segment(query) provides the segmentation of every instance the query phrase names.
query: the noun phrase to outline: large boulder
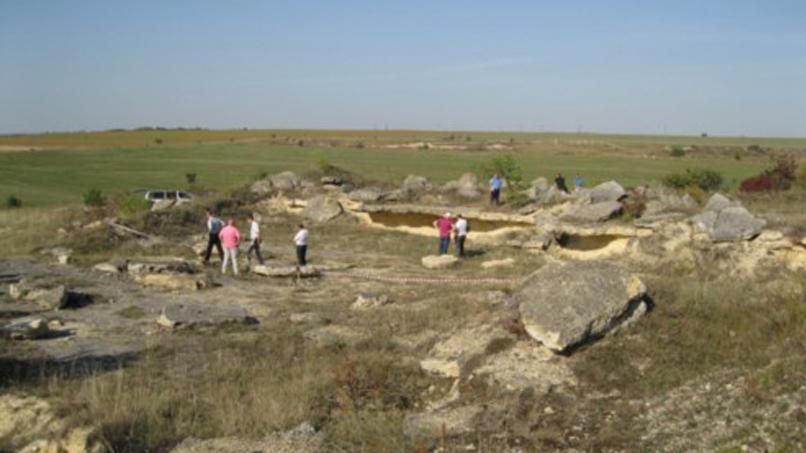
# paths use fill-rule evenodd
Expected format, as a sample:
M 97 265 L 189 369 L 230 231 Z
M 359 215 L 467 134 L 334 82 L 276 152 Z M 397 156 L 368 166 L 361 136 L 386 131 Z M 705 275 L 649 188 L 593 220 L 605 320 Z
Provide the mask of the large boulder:
M 275 191 L 287 191 L 299 189 L 304 186 L 304 181 L 291 171 L 285 171 L 267 177 L 254 183 L 250 187 L 250 191 L 258 195 L 265 195 Z
M 591 203 L 598 203 L 608 201 L 617 201 L 627 193 L 621 185 L 614 181 L 607 181 L 596 186 L 591 190 L 590 195 Z
M 536 201 L 541 205 L 550 205 L 563 203 L 572 199 L 573 196 L 559 189 L 555 185 L 551 185 L 550 187 L 543 192 Z
M 410 175 L 405 178 L 401 187 L 403 191 L 404 191 L 410 194 L 418 194 L 430 190 L 432 186 L 429 180 L 422 176 Z
M 605 201 L 586 205 L 582 204 L 577 206 L 570 212 L 564 216 L 564 220 L 569 220 L 585 222 L 596 222 L 605 221 L 617 216 L 622 210 L 622 204 L 617 201 Z
M 548 264 L 533 274 L 514 296 L 519 308 L 523 325 L 528 334 L 555 352 L 567 351 L 575 346 L 604 335 L 626 321 L 636 318 L 646 311 L 646 288 L 639 278 L 616 264 L 598 261 L 582 261 L 569 263 L 556 262 Z
M 348 197 L 350 200 L 362 202 L 375 202 L 380 200 L 384 197 L 384 192 L 382 189 L 375 187 L 366 187 L 349 192 Z
M 703 209 L 703 212 L 719 212 L 729 207 L 738 205 L 723 195 L 719 193 L 714 193 L 709 199 Z
M 549 190 L 550 186 L 548 180 L 544 177 L 539 177 L 532 181 L 528 190 L 527 194 L 530 200 L 534 201 L 538 201 L 542 199 L 545 193 Z
M 465 173 L 457 180 L 455 189 L 457 196 L 468 199 L 473 199 L 477 198 L 481 195 L 481 191 L 479 189 L 479 184 L 478 177 L 473 173 Z
M 422 266 L 429 269 L 444 269 L 452 267 L 458 264 L 459 260 L 458 258 L 452 255 L 430 255 L 422 258 L 421 261 Z
M 306 219 L 318 223 L 326 222 L 339 216 L 343 211 L 341 204 L 334 198 L 324 195 L 319 195 L 309 200 L 302 214 Z
M 749 240 L 759 235 L 766 223 L 764 220 L 755 218 L 747 209 L 739 206 L 728 207 L 720 211 L 713 225 L 712 236 L 713 242 L 719 242 Z

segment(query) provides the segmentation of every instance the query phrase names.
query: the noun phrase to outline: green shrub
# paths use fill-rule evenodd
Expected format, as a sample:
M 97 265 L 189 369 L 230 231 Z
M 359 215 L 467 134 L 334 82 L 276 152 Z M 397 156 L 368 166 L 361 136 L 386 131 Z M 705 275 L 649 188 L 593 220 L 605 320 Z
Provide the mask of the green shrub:
M 256 181 L 262 180 L 268 177 L 268 172 L 265 170 L 261 170 L 256 173 L 255 178 Z
M 83 201 L 86 206 L 93 207 L 97 207 L 102 206 L 106 203 L 106 198 L 100 190 L 96 188 L 90 188 L 83 196 Z
M 135 194 L 124 194 L 124 195 L 118 205 L 118 210 L 121 215 L 126 216 L 130 216 L 150 210 L 151 204 L 144 196 Z
M 154 138 L 154 143 L 159 145 L 163 144 L 163 139 L 161 138 L 156 138 L 155 140 Z
M 484 180 L 494 174 L 497 174 L 506 181 L 508 192 L 523 190 L 523 183 L 522 170 L 515 160 L 511 155 L 501 155 L 493 158 L 482 166 L 481 171 L 481 179 Z
M 686 152 L 684 148 L 680 146 L 673 146 L 670 151 L 670 155 L 674 157 L 681 157 L 685 156 Z
M 189 172 L 185 174 L 186 181 L 189 186 L 191 186 L 195 184 L 197 178 L 197 174 L 194 172 Z
M 686 169 L 684 173 L 678 173 L 665 176 L 662 180 L 663 185 L 676 189 L 683 190 L 693 185 L 698 187 L 705 192 L 710 192 L 720 189 L 723 185 L 723 176 L 718 172 L 708 169 Z
M 6 205 L 9 208 L 19 208 L 22 206 L 22 202 L 19 198 L 14 195 L 11 195 L 7 198 Z

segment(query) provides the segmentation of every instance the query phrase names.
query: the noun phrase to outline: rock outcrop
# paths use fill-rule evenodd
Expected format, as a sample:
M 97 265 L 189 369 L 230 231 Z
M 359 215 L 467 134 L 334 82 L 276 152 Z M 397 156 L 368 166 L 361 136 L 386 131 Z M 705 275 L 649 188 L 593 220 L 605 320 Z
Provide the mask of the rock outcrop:
M 343 207 L 335 198 L 324 195 L 320 195 L 313 198 L 308 201 L 305 208 L 302 213 L 303 217 L 309 220 L 317 223 L 321 223 L 329 221 L 339 216 L 343 211 Z
M 767 221 L 757 218 L 745 208 L 718 193 L 712 196 L 701 213 L 691 218 L 691 222 L 700 229 L 707 232 L 713 242 L 735 242 L 753 239 L 761 233 Z
M 645 312 L 647 296 L 646 289 L 640 279 L 616 264 L 605 262 L 584 262 L 568 263 L 555 262 L 548 264 L 533 274 L 525 285 L 519 289 L 515 295 L 525 329 L 530 336 L 556 352 L 567 351 L 573 347 L 603 335 L 617 327 L 624 322 Z
M 590 199 L 593 204 L 602 202 L 613 201 L 618 201 L 626 194 L 625 190 L 621 185 L 614 181 L 608 181 L 595 186 L 590 192 Z

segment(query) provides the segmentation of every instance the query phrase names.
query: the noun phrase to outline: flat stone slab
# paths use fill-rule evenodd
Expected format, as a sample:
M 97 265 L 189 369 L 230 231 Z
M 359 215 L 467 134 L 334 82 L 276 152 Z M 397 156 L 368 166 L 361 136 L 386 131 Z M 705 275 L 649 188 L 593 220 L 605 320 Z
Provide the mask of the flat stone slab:
M 319 277 L 321 276 L 321 272 L 319 268 L 311 265 L 299 267 L 295 266 L 276 267 L 263 265 L 256 265 L 251 268 L 252 273 L 273 278 L 308 278 Z
M 161 326 L 172 328 L 187 328 L 199 326 L 211 326 L 231 323 L 238 324 L 255 324 L 259 322 L 252 315 L 242 307 L 235 305 L 182 304 L 175 304 L 164 307 L 157 321 Z
M 570 386 L 576 385 L 576 379 L 574 374 L 564 361 L 568 360 L 557 355 L 547 348 L 530 341 L 522 341 L 517 343 L 511 348 L 488 357 L 482 365 L 474 371 L 475 375 L 482 376 L 489 384 L 499 386 L 510 391 L 518 391 L 530 388 L 541 393 L 545 393 L 553 388 L 565 385 Z
M 422 258 L 421 261 L 422 266 L 429 269 L 444 269 L 449 268 L 455 266 L 459 263 L 459 259 L 452 255 L 430 255 Z

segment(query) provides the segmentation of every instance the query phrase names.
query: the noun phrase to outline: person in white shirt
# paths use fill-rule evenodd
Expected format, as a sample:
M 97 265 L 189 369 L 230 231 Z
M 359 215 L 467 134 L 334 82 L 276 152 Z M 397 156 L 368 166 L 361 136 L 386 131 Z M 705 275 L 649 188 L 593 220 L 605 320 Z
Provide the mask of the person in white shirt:
M 465 256 L 464 244 L 469 230 L 468 220 L 462 216 L 464 215 L 459 214 L 456 221 L 454 225 L 456 239 L 457 249 L 457 256 L 461 257 Z
M 307 263 L 306 258 L 307 249 L 309 233 L 303 224 L 299 224 L 297 233 L 294 237 L 294 242 L 296 246 L 296 250 L 297 260 L 298 266 L 306 266 Z
M 249 230 L 250 246 L 247 252 L 247 262 L 251 264 L 251 256 L 253 251 L 254 251 L 259 263 L 263 266 L 264 260 L 261 253 L 261 241 L 259 224 L 255 218 L 254 214 L 249 214 L 248 218 L 249 224 Z

